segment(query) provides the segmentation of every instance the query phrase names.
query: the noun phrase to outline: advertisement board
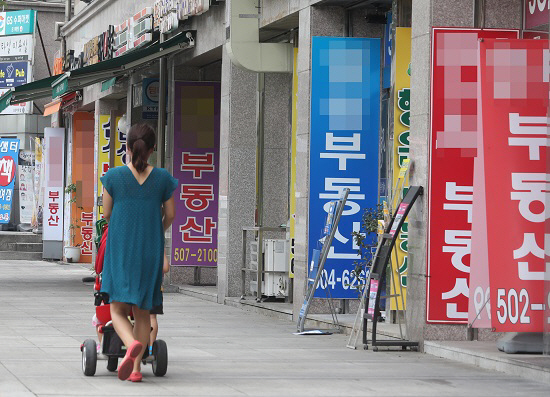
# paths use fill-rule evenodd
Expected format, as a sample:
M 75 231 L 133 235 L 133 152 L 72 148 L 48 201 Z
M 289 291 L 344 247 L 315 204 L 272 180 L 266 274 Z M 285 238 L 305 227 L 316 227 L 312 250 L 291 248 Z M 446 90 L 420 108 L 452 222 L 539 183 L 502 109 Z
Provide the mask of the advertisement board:
M 36 10 L 21 10 L 19 11 L 0 12 L 0 36 L 30 34 L 34 32 Z
M 19 153 L 19 139 L 10 139 L 0 138 L 0 224 L 5 224 L 9 223 L 12 206 L 14 188 L 17 172 L 17 168 Z
M 75 244 L 79 244 L 81 253 L 80 263 L 91 263 L 92 259 L 93 245 L 93 231 L 94 183 L 94 114 L 86 112 L 75 112 L 73 116 L 73 134 L 72 157 L 71 180 L 76 186 L 75 202 L 71 206 L 71 222 L 78 226 L 75 237 Z
M 308 258 L 312 257 L 313 250 L 319 249 L 324 223 L 332 200 L 338 200 L 343 188 L 350 188 L 350 193 L 325 264 L 321 281 L 315 295 L 326 299 L 328 287 L 333 299 L 358 298 L 358 279 L 352 274 L 356 261 L 361 260 L 352 232 L 360 230 L 364 208 L 376 207 L 378 191 L 378 163 L 380 96 L 380 39 L 352 38 L 313 37 L 312 46 L 311 119 L 310 142 L 310 172 L 308 246 Z
M 393 179 L 392 186 L 396 186 L 401 168 L 409 157 L 410 113 L 410 84 L 411 34 L 411 28 L 397 27 L 396 31 L 395 46 L 395 75 L 394 120 L 393 161 Z M 397 254 L 397 263 L 393 254 L 391 258 L 392 268 L 392 277 L 400 283 L 406 308 L 407 269 L 408 265 L 407 253 L 408 249 L 408 223 L 405 222 L 396 241 L 395 249 Z M 391 310 L 402 310 L 401 299 L 391 299 Z M 395 205 L 405 196 L 409 186 L 408 179 L 404 181 L 402 196 L 393 201 Z M 398 294 L 394 287 L 395 283 L 391 283 L 391 295 Z
M 0 88 L 7 88 L 16 87 L 25 84 L 30 81 L 31 67 L 28 62 L 4 62 L 0 64 Z
M 549 67 L 550 55 L 547 40 L 485 40 L 480 43 L 485 181 L 486 191 L 491 193 L 491 205 L 487 205 L 487 234 L 490 286 L 492 327 L 498 332 L 543 332 L 544 309 L 550 302 L 550 294 L 545 296 L 544 288 L 545 272 L 550 275 L 550 264 L 545 262 L 545 223 L 550 217 L 550 212 L 544 208 L 550 194 L 550 176 L 547 169 L 547 140 L 550 129 L 550 123 L 547 117 L 549 85 Z
M 32 219 L 33 204 L 34 200 L 33 182 L 34 166 L 20 165 L 18 169 L 19 198 L 20 218 L 19 223 L 30 224 Z
M 432 46 L 431 119 L 431 137 L 429 191 L 429 213 L 427 267 L 427 323 L 467 323 L 468 317 L 469 285 L 474 163 L 477 150 L 478 108 L 478 38 L 517 38 L 520 31 L 510 30 L 434 28 Z
M 0 36 L 0 62 L 17 62 L 26 61 L 32 63 L 34 50 L 34 39 L 32 34 L 30 35 L 4 36 Z
M 218 254 L 217 246 L 218 226 L 219 162 L 220 126 L 220 84 L 215 82 L 201 83 L 175 82 L 174 138 L 174 162 L 173 175 L 180 183 L 174 194 L 176 206 L 176 217 L 172 227 L 172 252 L 171 264 L 177 266 L 216 266 Z
M 142 92 L 142 118 L 146 120 L 154 120 L 158 119 L 159 86 L 159 79 L 153 78 L 144 78 L 142 83 L 143 87 Z
M 524 29 L 530 29 L 542 26 L 549 24 L 550 0 L 524 0 Z
M 66 131 L 62 128 L 44 128 L 44 151 L 45 161 L 44 194 L 43 227 L 43 241 L 63 241 L 64 196 L 63 188 L 64 184 L 64 144 L 65 140 L 64 135 Z

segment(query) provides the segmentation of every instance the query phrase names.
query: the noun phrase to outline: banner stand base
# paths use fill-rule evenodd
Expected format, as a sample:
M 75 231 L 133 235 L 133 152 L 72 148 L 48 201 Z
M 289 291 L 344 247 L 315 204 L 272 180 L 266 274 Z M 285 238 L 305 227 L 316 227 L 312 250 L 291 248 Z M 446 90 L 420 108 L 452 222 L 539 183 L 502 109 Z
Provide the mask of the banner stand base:
M 63 258 L 63 241 L 43 241 L 43 259 L 47 259 L 60 260 Z
M 509 354 L 543 354 L 543 332 L 523 332 L 521 333 L 510 333 L 497 341 L 497 346 L 498 350 Z

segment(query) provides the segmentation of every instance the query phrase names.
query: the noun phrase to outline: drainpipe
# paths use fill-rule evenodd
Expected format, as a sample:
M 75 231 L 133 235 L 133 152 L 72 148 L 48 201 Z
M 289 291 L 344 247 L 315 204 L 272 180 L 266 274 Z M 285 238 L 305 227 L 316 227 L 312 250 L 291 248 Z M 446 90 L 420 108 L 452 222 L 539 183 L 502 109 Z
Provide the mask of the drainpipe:
M 70 20 L 72 16 L 72 1 L 70 0 L 66 0 L 65 5 L 65 15 L 64 24 L 66 25 Z M 66 40 L 64 36 L 63 35 L 61 42 L 61 55 L 64 60 L 67 51 L 66 44 Z
M 262 295 L 262 280 L 264 268 L 263 258 L 262 254 L 263 250 L 263 226 L 264 198 L 263 192 L 264 182 L 264 124 L 265 102 L 265 73 L 257 73 L 257 107 L 256 118 L 257 140 L 257 165 L 256 169 L 257 191 L 256 202 L 257 218 L 256 225 L 258 228 L 258 256 L 257 260 L 258 264 L 257 301 L 260 302 Z
M 163 168 L 165 164 L 165 136 L 166 114 L 166 96 L 167 74 L 167 60 L 164 56 L 159 59 L 159 101 L 157 133 L 157 167 Z M 160 43 L 165 42 L 165 35 L 161 32 L 160 39 Z

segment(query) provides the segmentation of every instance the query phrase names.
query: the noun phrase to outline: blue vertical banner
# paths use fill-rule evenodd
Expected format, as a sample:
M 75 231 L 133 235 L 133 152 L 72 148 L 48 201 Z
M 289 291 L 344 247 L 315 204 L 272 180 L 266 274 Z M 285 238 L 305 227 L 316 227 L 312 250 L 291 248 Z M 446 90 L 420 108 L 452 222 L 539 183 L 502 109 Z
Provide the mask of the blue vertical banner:
M 312 41 L 312 65 L 309 210 L 308 246 L 309 258 L 313 258 L 313 250 L 320 248 L 326 218 L 333 200 L 338 200 L 343 189 L 349 187 L 350 193 L 333 241 L 315 297 L 326 298 L 328 288 L 332 298 L 339 299 L 357 298 L 359 280 L 351 274 L 360 258 L 351 232 L 360 230 L 362 216 L 364 208 L 377 206 L 378 198 L 378 172 L 380 109 L 380 76 L 381 70 L 380 39 L 315 37 Z
M 19 139 L 6 139 L 0 138 L 0 224 L 4 223 L 5 224 L 9 223 L 12 204 L 14 186 L 17 173 L 16 167 L 17 168 L 19 153 Z

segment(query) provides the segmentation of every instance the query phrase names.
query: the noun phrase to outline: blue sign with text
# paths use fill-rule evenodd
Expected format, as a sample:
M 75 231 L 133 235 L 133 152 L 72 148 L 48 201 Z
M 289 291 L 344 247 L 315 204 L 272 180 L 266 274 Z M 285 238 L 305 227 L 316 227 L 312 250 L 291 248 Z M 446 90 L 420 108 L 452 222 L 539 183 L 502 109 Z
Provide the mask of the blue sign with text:
M 326 299 L 328 287 L 332 298 L 339 299 L 358 298 L 356 286 L 361 283 L 353 274 L 355 262 L 360 260 L 358 249 L 352 235 L 353 230 L 359 232 L 364 208 L 376 206 L 378 201 L 378 155 L 380 115 L 380 39 L 314 37 L 312 43 L 312 69 L 310 155 L 310 180 L 308 244 L 309 259 L 315 250 L 320 248 L 326 219 L 333 200 L 339 200 L 342 189 L 349 188 L 350 192 L 323 270 L 315 296 Z
M 13 193 L 17 171 L 17 167 L 19 152 L 19 139 L 6 139 L 0 138 L 0 223 L 9 223 L 12 204 Z
M 29 62 L 6 62 L 4 63 L 0 63 L 0 88 L 5 88 L 16 87 L 27 83 L 28 79 L 29 67 Z

